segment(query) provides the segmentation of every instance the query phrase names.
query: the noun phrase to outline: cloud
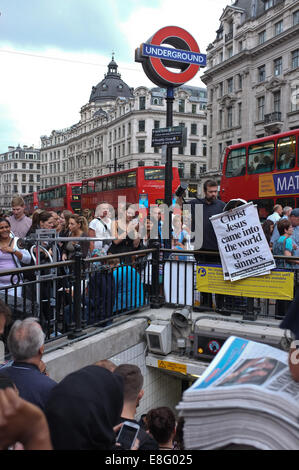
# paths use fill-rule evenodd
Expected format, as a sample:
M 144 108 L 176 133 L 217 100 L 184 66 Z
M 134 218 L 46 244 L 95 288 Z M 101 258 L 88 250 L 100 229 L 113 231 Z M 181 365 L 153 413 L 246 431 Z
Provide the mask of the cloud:
M 0 43 L 4 41 L 14 46 L 39 50 L 54 47 L 71 51 L 83 51 L 100 52 L 110 55 L 113 48 L 118 48 L 120 54 L 127 55 L 126 37 L 118 33 L 118 1 L 89 0 L 2 0 L 0 7 L 1 14 L 0 21 Z

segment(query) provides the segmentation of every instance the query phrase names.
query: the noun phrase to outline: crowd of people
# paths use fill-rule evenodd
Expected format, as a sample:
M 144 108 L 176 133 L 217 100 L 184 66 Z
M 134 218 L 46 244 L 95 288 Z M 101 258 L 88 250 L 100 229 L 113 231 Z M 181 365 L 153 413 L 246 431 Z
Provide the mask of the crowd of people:
M 173 410 L 168 407 L 160 407 L 150 410 L 138 422 L 136 418 L 137 408 L 144 396 L 143 383 L 144 379 L 139 367 L 133 364 L 115 364 L 110 360 L 102 360 L 71 373 L 58 383 L 49 377 L 43 359 L 45 336 L 37 318 L 27 318 L 23 320 L 17 320 L 11 326 L 8 338 L 8 347 L 14 362 L 0 367 L 0 449 L 79 450 L 126 450 L 130 449 L 147 450 L 168 450 L 183 449 L 182 432 L 182 420 L 177 418 Z M 132 423 L 137 430 L 137 440 L 125 446 L 117 441 L 123 423 Z M 11 319 L 11 313 L 6 304 L 0 300 L 0 334 Z

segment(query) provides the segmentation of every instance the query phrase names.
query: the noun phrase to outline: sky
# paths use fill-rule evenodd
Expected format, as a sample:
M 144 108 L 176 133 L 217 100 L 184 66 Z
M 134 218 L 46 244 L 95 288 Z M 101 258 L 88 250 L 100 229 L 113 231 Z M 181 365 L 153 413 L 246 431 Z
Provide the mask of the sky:
M 113 52 L 123 80 L 131 87 L 146 86 L 150 88 L 155 86 L 144 74 L 141 64 L 134 62 L 135 49 L 162 27 L 173 25 L 186 29 L 196 40 L 199 45 L 201 53 L 206 53 L 207 46 L 214 41 L 220 23 L 219 19 L 225 7 L 230 4 L 229 0 L 129 0 L 0 0 L 0 153 L 6 152 L 8 146 L 33 145 L 40 149 L 40 135 L 50 135 L 53 129 L 64 129 L 80 121 L 80 108 L 88 103 L 92 87 L 97 85 L 104 77 Z M 199 77 L 204 73 L 202 69 L 189 84 L 200 87 L 205 86 Z

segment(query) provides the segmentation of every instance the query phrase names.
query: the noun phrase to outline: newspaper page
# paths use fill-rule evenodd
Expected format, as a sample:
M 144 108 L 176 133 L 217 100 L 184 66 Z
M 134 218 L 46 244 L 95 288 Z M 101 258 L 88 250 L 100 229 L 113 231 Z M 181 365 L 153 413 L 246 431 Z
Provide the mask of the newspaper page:
M 203 374 L 184 394 L 184 400 L 189 401 L 198 396 L 203 404 L 212 398 L 213 402 L 219 398 L 223 407 L 223 400 L 231 400 L 233 396 L 240 399 L 244 407 L 253 407 L 253 402 L 249 404 L 248 399 L 256 399 L 257 403 L 261 402 L 268 406 L 266 411 L 281 416 L 283 414 L 284 419 L 290 420 L 299 419 L 299 384 L 293 380 L 289 371 L 288 360 L 288 353 L 279 349 L 263 344 L 237 337 L 231 336 L 224 344 L 219 352 Z M 254 407 L 258 409 L 258 404 Z
M 269 274 L 270 270 L 276 267 L 275 262 L 259 220 L 257 209 L 251 202 L 236 208 L 211 217 L 210 219 L 214 229 L 217 238 L 225 280 L 235 281 L 246 277 Z

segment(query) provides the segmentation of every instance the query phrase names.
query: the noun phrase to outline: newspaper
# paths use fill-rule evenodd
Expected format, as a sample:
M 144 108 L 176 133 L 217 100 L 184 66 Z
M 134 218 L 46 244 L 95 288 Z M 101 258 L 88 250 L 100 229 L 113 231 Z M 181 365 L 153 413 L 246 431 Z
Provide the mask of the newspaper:
M 225 343 L 217 355 L 199 379 L 184 393 L 183 398 L 177 408 L 185 419 L 184 433 L 185 449 L 211 449 L 220 448 L 233 444 L 249 445 L 259 449 L 280 450 L 299 449 L 299 384 L 293 380 L 289 371 L 288 360 L 288 353 L 264 344 L 237 337 L 231 336 Z

